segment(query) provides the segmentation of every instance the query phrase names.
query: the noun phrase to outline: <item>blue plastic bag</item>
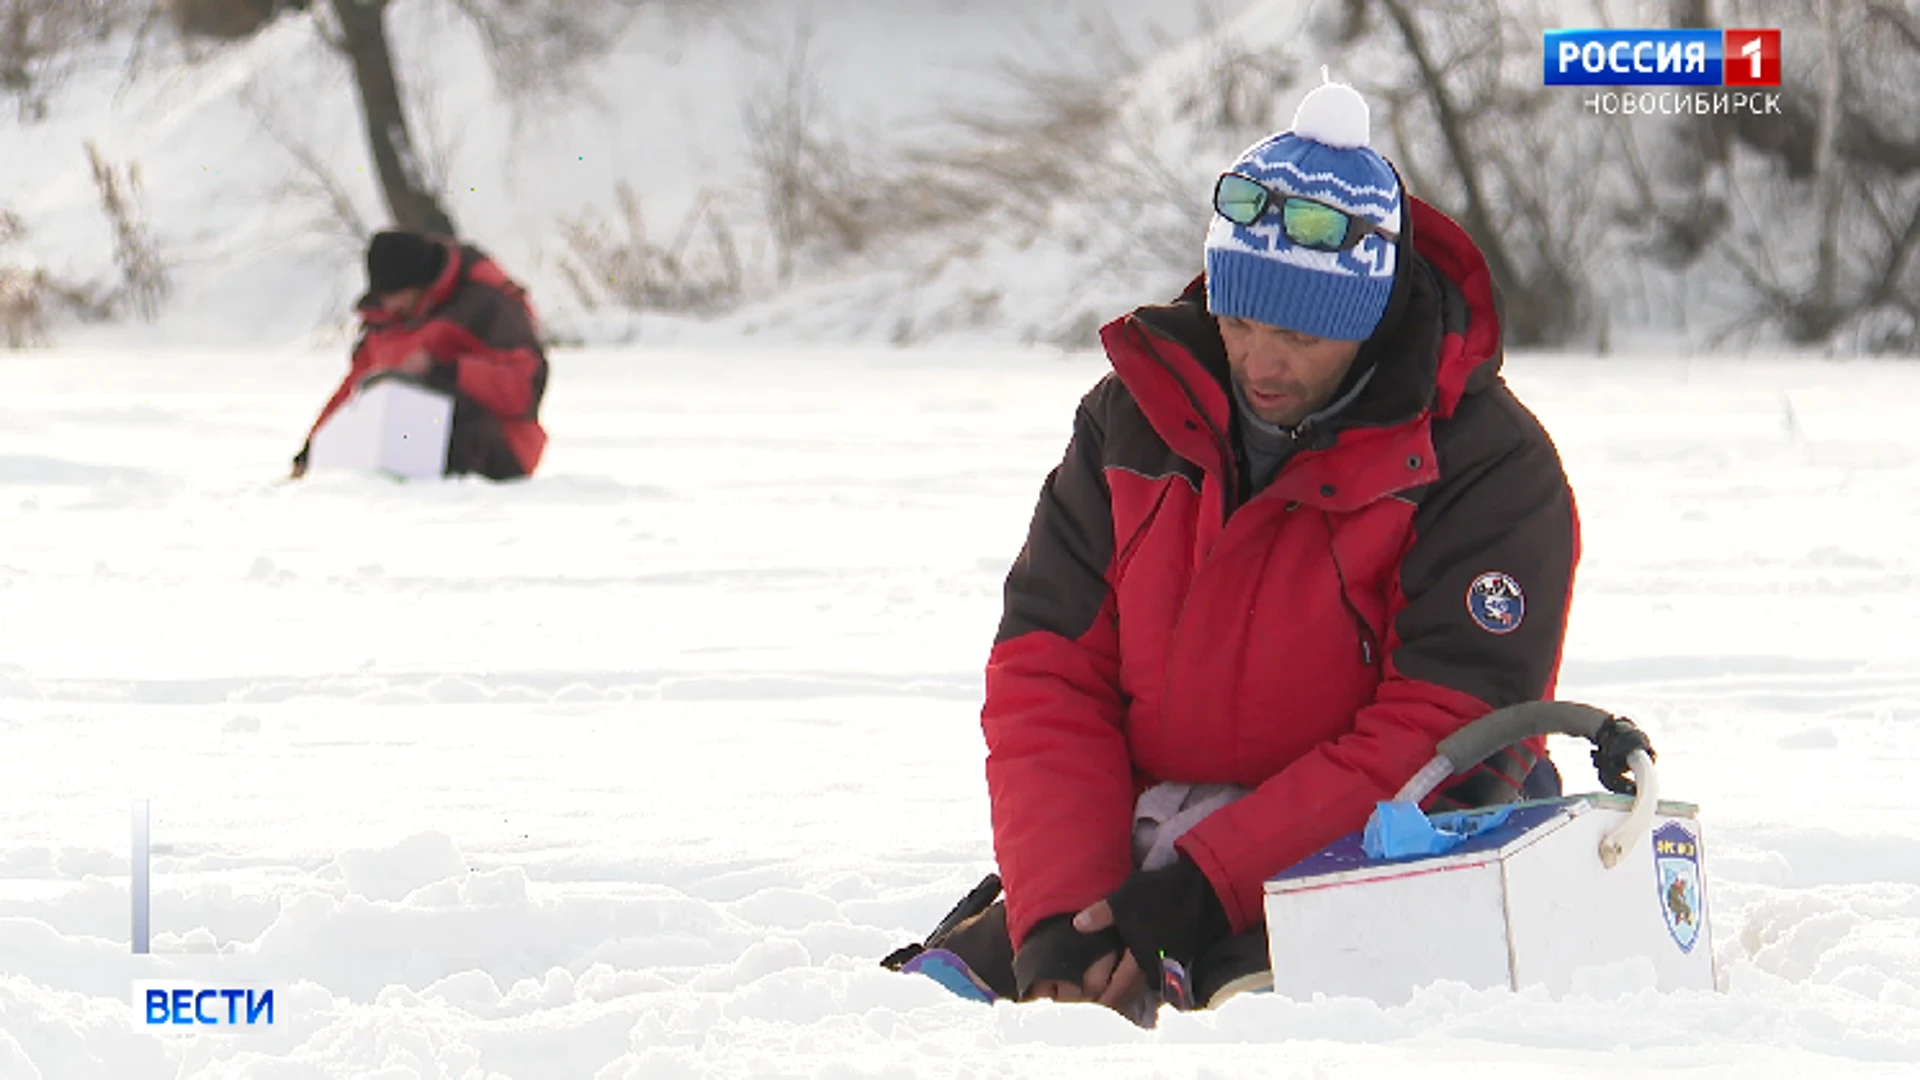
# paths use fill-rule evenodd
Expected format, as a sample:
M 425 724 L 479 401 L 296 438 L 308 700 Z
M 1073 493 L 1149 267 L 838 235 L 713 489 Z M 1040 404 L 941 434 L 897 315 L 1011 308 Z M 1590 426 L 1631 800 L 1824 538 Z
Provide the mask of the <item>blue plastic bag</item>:
M 1365 827 L 1362 838 L 1363 851 L 1372 859 L 1395 859 L 1441 854 L 1454 849 L 1471 837 L 1503 824 L 1511 812 L 1511 806 L 1489 811 L 1454 811 L 1428 816 L 1415 803 L 1384 801 L 1377 804 Z

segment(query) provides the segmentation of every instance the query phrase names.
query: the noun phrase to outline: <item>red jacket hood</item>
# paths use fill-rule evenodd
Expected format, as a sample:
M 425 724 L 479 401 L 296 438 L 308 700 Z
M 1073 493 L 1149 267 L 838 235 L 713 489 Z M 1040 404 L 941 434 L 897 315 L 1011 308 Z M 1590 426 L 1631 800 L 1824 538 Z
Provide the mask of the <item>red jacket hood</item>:
M 1414 230 L 1415 250 L 1456 289 L 1466 308 L 1463 313 L 1443 311 L 1445 333 L 1437 373 L 1437 410 L 1442 417 L 1452 414 L 1463 393 L 1498 374 L 1503 355 L 1500 303 L 1483 253 L 1465 230 L 1448 216 L 1419 199 L 1409 196 L 1410 216 Z

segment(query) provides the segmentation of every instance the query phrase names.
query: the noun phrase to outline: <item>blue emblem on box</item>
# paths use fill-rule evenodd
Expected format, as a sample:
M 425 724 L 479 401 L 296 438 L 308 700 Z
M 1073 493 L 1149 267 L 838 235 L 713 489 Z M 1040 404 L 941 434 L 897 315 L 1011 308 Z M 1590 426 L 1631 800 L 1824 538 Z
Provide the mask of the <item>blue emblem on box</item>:
M 1670 821 L 1653 832 L 1652 844 L 1661 911 L 1670 934 L 1684 953 L 1690 952 L 1699 936 L 1705 914 L 1699 864 L 1699 846 L 1695 835 L 1678 823 Z
M 1467 593 L 1467 607 L 1475 623 L 1488 632 L 1503 635 L 1518 629 L 1524 617 L 1525 601 L 1522 589 L 1514 578 L 1502 572 L 1486 572 L 1474 579 Z

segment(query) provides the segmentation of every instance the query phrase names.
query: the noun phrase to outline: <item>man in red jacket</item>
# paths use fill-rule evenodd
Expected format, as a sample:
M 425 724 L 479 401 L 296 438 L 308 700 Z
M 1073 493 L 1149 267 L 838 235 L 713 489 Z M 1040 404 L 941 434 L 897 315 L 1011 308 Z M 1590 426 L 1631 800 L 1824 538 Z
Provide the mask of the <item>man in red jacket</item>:
M 454 397 L 446 474 L 475 473 L 494 480 L 529 477 L 540 460 L 547 437 L 537 418 L 549 374 L 535 316 L 523 290 L 480 250 L 447 239 L 403 231 L 383 231 L 373 236 L 366 253 L 369 290 L 357 305 L 363 326 L 348 373 L 323 410 L 293 464 L 292 477 L 305 475 L 312 434 L 368 379 L 383 372 L 413 377 Z
M 1307 95 L 1291 129 L 1252 146 L 1218 181 L 1203 276 L 1172 304 L 1139 308 L 1101 331 L 1113 369 L 1081 402 L 1063 462 L 1046 478 L 1025 546 L 1006 579 L 1004 615 L 987 665 L 983 718 L 994 845 L 1006 899 L 934 941 L 962 957 L 994 996 L 1099 1001 L 1145 1021 L 1168 958 L 1190 972 L 1200 1004 L 1232 976 L 1264 970 L 1263 881 L 1348 832 L 1434 756 L 1437 742 L 1492 709 L 1552 695 L 1579 541 L 1572 494 L 1550 438 L 1502 382 L 1499 314 L 1484 258 L 1455 222 L 1405 193 L 1395 169 L 1368 145 L 1367 107 L 1352 88 L 1330 83 Z M 1539 744 L 1512 748 L 1450 784 L 1440 806 L 1485 805 L 1559 790 Z

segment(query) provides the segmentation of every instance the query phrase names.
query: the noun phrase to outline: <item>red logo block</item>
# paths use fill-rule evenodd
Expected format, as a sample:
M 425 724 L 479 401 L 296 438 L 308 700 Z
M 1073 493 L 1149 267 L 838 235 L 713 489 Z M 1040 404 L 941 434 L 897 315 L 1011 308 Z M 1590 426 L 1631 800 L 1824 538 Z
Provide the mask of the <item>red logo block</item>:
M 1740 86 L 1778 87 L 1781 83 L 1780 50 L 1782 32 L 1778 29 L 1725 29 L 1723 40 L 1723 86 Z

